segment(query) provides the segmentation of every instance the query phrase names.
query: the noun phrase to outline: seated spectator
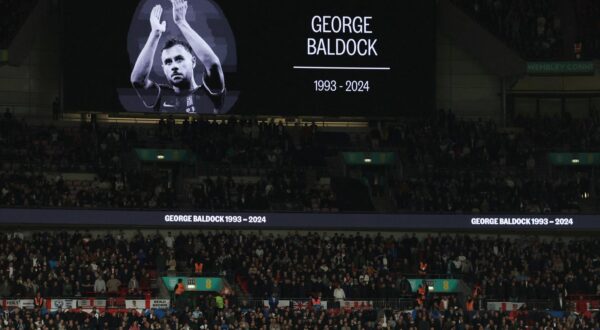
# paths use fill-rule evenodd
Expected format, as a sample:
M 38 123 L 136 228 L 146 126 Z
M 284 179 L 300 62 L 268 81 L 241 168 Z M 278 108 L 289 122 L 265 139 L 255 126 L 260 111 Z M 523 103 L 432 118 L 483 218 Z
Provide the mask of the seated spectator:
M 94 286 L 94 293 L 98 294 L 102 294 L 106 293 L 107 290 L 106 283 L 102 275 L 98 275 L 95 281 Z
M 109 280 L 106 283 L 107 292 L 113 294 L 117 294 L 119 291 L 121 284 L 120 280 L 116 278 L 114 274 L 111 274 L 111 276 Z

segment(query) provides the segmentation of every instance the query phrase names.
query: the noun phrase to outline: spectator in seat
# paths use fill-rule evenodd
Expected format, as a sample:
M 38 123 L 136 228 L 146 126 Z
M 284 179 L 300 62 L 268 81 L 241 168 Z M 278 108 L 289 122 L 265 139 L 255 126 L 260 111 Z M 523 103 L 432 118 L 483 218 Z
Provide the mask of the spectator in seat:
M 140 287 L 139 281 L 137 279 L 136 274 L 137 273 L 133 272 L 128 284 L 128 289 L 130 294 L 134 294 L 138 292 Z
M 225 306 L 225 302 L 223 296 L 222 296 L 219 294 L 218 293 L 215 297 L 215 304 L 217 309 L 219 310 L 223 310 Z
M 3 280 L 2 284 L 0 286 L 0 297 L 8 297 L 10 296 L 12 292 L 12 288 L 10 283 L 7 277 L 4 277 Z
M 90 274 L 87 274 L 85 279 L 81 282 L 82 293 L 85 294 L 89 293 L 94 292 L 94 282 L 93 282 Z
M 61 295 L 62 291 L 60 287 L 59 282 L 56 280 L 52 282 L 52 286 L 50 289 L 50 295 L 53 297 L 58 297 Z
M 116 278 L 114 274 L 112 274 L 110 278 L 106 284 L 107 289 L 108 293 L 113 294 L 117 294 L 121 285 L 121 281 L 120 280 Z
M 338 284 L 334 290 L 333 295 L 336 302 L 342 302 L 346 297 L 344 289 L 339 285 Z
M 45 308 L 45 300 L 42 296 L 40 292 L 38 292 L 35 297 L 34 300 L 34 308 L 35 306 L 36 310 L 41 310 L 39 309 Z
M 427 274 L 428 266 L 427 262 L 422 260 L 422 261 L 419 262 L 419 269 L 418 271 L 419 275 L 424 276 Z
M 134 320 L 129 328 L 129 330 L 139 330 L 141 329 L 139 325 L 138 326 L 138 322 Z
M 66 297 L 70 297 L 74 295 L 72 282 L 65 278 L 64 285 L 63 283 L 62 290 L 62 296 Z
M 276 294 L 273 293 L 269 299 L 269 303 L 270 309 L 272 313 L 275 312 L 278 306 L 279 302 L 279 300 Z
M 200 260 L 196 260 L 193 264 L 194 264 L 194 271 L 195 275 L 200 276 L 201 276 L 203 271 L 204 265 Z
M 175 255 L 171 255 L 168 262 L 167 261 L 168 267 L 168 272 L 172 273 L 176 272 L 177 264 L 177 262 L 174 256 Z
M 166 263 L 167 261 L 164 253 L 163 250 L 160 250 L 160 251 L 156 257 L 155 260 L 156 267 L 159 274 L 163 273 L 165 271 L 166 267 Z
M 173 249 L 175 240 L 175 238 L 173 237 L 171 232 L 168 232 L 166 237 L 164 239 L 166 247 L 170 249 Z
M 98 275 L 96 280 L 94 284 L 94 292 L 97 294 L 101 294 L 106 293 L 107 287 L 106 288 L 106 283 L 102 276 L 100 275 Z
M 320 311 L 322 307 L 321 298 L 321 294 L 320 292 L 311 298 L 311 303 L 313 308 L 315 312 L 319 312 Z

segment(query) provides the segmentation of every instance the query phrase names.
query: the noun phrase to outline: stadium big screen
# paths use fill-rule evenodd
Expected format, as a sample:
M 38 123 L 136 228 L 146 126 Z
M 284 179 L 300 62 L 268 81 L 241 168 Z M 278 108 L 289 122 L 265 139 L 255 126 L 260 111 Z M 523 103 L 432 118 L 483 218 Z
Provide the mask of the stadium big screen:
M 63 0 L 63 25 L 64 104 L 66 111 L 84 112 L 91 111 L 145 113 L 350 116 L 402 116 L 425 112 L 433 107 L 434 98 L 435 14 L 434 0 L 410 1 L 380 0 L 293 0 L 289 1 L 261 0 L 236 1 L 232 0 L 163 0 L 93 1 Z

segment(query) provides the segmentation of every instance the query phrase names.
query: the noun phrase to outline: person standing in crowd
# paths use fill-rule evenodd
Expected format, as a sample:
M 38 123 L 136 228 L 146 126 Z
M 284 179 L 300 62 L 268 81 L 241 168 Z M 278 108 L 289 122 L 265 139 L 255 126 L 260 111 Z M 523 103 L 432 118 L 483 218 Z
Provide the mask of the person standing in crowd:
M 186 290 L 182 279 L 178 279 L 176 286 L 175 284 L 174 293 L 174 297 L 175 305 L 177 308 L 181 308 L 181 305 L 183 301 L 183 296 Z

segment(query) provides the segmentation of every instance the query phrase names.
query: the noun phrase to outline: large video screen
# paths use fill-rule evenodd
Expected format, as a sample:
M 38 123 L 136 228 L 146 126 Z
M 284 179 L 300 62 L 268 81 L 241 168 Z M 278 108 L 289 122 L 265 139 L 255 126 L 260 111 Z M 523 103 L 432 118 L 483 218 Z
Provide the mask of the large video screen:
M 434 100 L 435 13 L 434 0 L 405 1 L 383 0 L 372 1 L 354 0 L 287 1 L 179 0 L 89 1 L 63 0 L 63 102 L 67 111 L 85 112 L 89 111 L 203 115 L 220 114 L 265 115 L 366 116 L 401 116 L 427 112 L 432 109 Z

